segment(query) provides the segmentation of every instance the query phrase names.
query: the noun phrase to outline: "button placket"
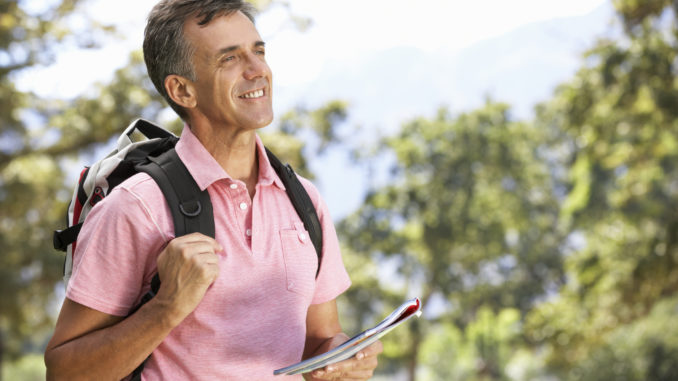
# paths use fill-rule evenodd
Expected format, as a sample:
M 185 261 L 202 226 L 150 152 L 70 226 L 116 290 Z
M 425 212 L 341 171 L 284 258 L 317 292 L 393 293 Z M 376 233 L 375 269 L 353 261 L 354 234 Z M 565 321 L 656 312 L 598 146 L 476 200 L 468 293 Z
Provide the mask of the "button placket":
M 239 198 L 240 202 L 237 203 L 239 209 L 242 211 L 246 211 L 251 206 L 246 201 L 245 197 L 247 196 L 247 193 L 243 187 L 234 182 L 229 185 L 229 189 L 233 190 L 234 200 L 237 202 Z
M 251 246 L 252 234 L 252 230 L 251 226 L 248 226 L 246 215 L 250 212 L 249 208 L 252 206 L 246 202 L 242 201 L 238 204 L 238 207 L 244 217 L 244 222 L 241 226 L 245 228 L 244 232 L 245 234 L 245 238 Z
M 239 222 L 240 230 L 248 241 L 251 240 L 253 234 L 251 227 L 247 226 L 247 215 L 250 211 L 251 204 L 249 202 L 249 196 L 245 187 L 245 186 L 235 181 L 228 184 L 230 198 L 234 204 L 236 211 L 236 215 Z

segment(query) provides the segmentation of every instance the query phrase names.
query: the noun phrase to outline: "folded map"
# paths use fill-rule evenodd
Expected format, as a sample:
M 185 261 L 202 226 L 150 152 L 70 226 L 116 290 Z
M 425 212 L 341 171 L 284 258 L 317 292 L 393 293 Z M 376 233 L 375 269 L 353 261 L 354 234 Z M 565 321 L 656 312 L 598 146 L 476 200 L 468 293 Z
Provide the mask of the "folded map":
M 360 333 L 332 350 L 289 366 L 274 371 L 274 375 L 293 375 L 310 372 L 314 370 L 349 358 L 353 356 L 358 352 L 376 341 L 392 330 L 412 317 L 421 315 L 421 304 L 419 298 L 414 298 L 404 303 L 394 310 L 393 312 L 377 325 Z

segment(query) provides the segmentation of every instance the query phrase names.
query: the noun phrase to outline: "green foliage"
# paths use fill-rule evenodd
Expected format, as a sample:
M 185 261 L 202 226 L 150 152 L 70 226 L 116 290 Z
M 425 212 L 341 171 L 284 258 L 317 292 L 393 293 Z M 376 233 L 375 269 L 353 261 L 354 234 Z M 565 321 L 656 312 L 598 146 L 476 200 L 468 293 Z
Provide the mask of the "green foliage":
M 347 118 L 347 103 L 339 100 L 333 100 L 315 109 L 310 109 L 300 106 L 288 112 L 283 116 L 277 129 L 272 131 L 266 130 L 261 134 L 263 142 L 270 148 L 282 159 L 290 164 L 300 174 L 310 179 L 315 178 L 308 167 L 308 163 L 305 156 L 307 144 L 301 141 L 298 136 L 303 136 L 310 140 L 317 142 L 316 154 L 322 153 L 327 147 L 340 141 L 337 131 L 339 125 Z
M 452 118 L 443 110 L 431 120 L 422 118 L 404 125 L 397 135 L 385 141 L 383 151 L 396 162 L 387 184 L 371 191 L 360 210 L 339 225 L 351 248 L 364 252 L 378 262 L 395 261 L 397 268 L 380 287 L 393 293 L 395 282 L 402 296 L 415 293 L 444 302 L 446 308 L 423 325 L 422 340 L 409 336 L 410 353 L 387 351 L 386 356 L 412 367 L 418 358 L 419 376 L 432 379 L 617 379 L 621 380 L 672 379 L 678 377 L 675 359 L 675 333 L 669 321 L 676 316 L 675 297 L 678 286 L 678 138 L 678 82 L 675 68 L 678 32 L 675 1 L 614 1 L 627 34 L 618 40 L 600 40 L 586 56 L 585 64 L 573 79 L 559 87 L 552 98 L 537 108 L 537 120 L 529 124 L 509 120 L 507 106 L 490 102 L 481 109 Z M 492 331 L 473 347 L 469 338 L 488 320 L 488 311 L 500 311 L 517 307 L 520 330 L 501 352 L 502 333 Z
M 45 380 L 45 375 L 46 371 L 44 363 L 43 356 L 39 354 L 33 354 L 22 357 L 21 359 L 11 363 L 2 369 L 2 380 L 40 381 Z
M 678 298 L 674 297 L 656 304 L 648 315 L 626 326 L 618 327 L 603 338 L 603 342 L 592 351 L 588 357 L 580 362 L 569 372 L 567 379 L 574 380 L 600 380 L 607 379 L 637 381 L 647 380 L 660 381 L 674 380 L 678 374 L 678 328 L 675 323 L 676 315 L 678 311 Z
M 54 294 L 55 285 L 61 277 L 61 259 L 53 254 L 51 246 L 51 231 L 64 220 L 60 214 L 68 197 L 62 193 L 63 170 L 47 150 L 33 149 L 44 144 L 44 130 L 33 123 L 35 119 L 44 121 L 46 117 L 40 107 L 42 101 L 33 94 L 18 91 L 12 81 L 17 72 L 39 64 L 49 65 L 56 50 L 63 46 L 75 44 L 86 47 L 95 47 L 95 38 L 103 38 L 110 29 L 84 17 L 80 18 L 91 33 L 81 35 L 72 33 L 66 23 L 80 4 L 78 0 L 65 1 L 51 6 L 46 4 L 42 11 L 31 13 L 23 10 L 21 2 L 2 0 L 0 4 L 0 53 L 4 58 L 0 68 L 0 139 L 4 142 L 0 151 L 0 244 L 3 248 L 3 254 L 0 258 L 0 289 L 4 290 L 0 302 L 0 350 L 9 360 L 28 350 L 34 350 L 42 345 L 46 331 L 52 326 L 50 305 Z
M 280 123 L 280 127 L 283 132 L 289 134 L 297 134 L 310 131 L 319 138 L 318 146 L 316 152 L 318 154 L 323 152 L 329 145 L 338 143 L 341 140 L 338 134 L 338 126 L 346 120 L 348 104 L 344 101 L 340 100 L 332 100 L 316 109 L 310 111 L 307 107 L 300 106 L 286 113 L 283 117 Z
M 82 96 L 70 101 L 36 99 L 32 109 L 14 109 L 13 113 L 30 112 L 46 123 L 40 126 L 22 125 L 18 134 L 8 137 L 17 141 L 16 148 L 3 152 L 4 157 L 0 158 L 0 171 L 2 178 L 0 185 L 0 204 L 2 208 L 0 241 L 5 253 L 1 259 L 0 282 L 8 294 L 1 302 L 0 329 L 6 331 L 7 353 L 12 357 L 21 353 L 27 338 L 45 340 L 34 333 L 52 326 L 52 311 L 46 307 L 52 303 L 56 283 L 61 279 L 63 258 L 55 253 L 51 243 L 52 231 L 65 225 L 64 214 L 73 184 L 66 184 L 65 179 L 72 178 L 64 168 L 66 158 L 96 149 L 106 143 L 132 120 L 140 116 L 153 119 L 163 107 L 158 97 L 153 98 L 145 80 L 145 70 L 139 56 L 134 55 L 128 67 L 118 70 L 111 85 L 98 87 L 99 93 L 94 96 Z M 45 141 L 44 136 L 52 137 L 53 142 Z M 41 345 L 34 342 L 33 347 Z
M 613 2 L 626 27 L 627 33 L 634 33 L 634 29 L 640 26 L 647 27 L 652 27 L 652 23 L 656 17 L 660 15 L 671 6 L 675 7 L 673 0 L 613 0 Z
M 627 29 L 627 41 L 601 41 L 588 55 L 588 65 L 581 69 L 574 79 L 559 88 L 553 99 L 540 107 L 537 121 L 552 137 L 554 150 L 560 150 L 563 168 L 567 168 L 568 176 L 563 178 L 563 187 L 569 189 L 563 204 L 563 224 L 579 242 L 564 263 L 569 283 L 556 298 L 535 308 L 528 318 L 527 333 L 536 343 L 546 342 L 550 352 L 547 364 L 557 372 L 572 379 L 675 379 L 678 372 L 669 357 L 675 345 L 669 329 L 654 315 L 657 308 L 678 291 L 678 214 L 678 189 L 675 184 L 678 178 L 678 126 L 677 119 L 678 83 L 675 78 L 676 42 L 676 14 L 669 1 L 617 1 L 617 6 Z M 656 335 L 639 327 L 646 327 L 650 321 L 664 327 L 668 336 Z M 622 345 L 627 335 L 636 335 L 634 340 Z
M 21 117 L 23 109 L 37 102 L 35 95 L 19 92 L 12 83 L 13 75 L 22 70 L 39 64 L 48 65 L 54 58 L 55 51 L 61 46 L 76 44 L 83 47 L 96 47 L 97 40 L 102 38 L 112 29 L 85 17 L 81 17 L 82 26 L 89 33 L 73 33 L 67 23 L 78 7 L 81 1 L 77 0 L 62 1 L 37 13 L 28 13 L 16 0 L 0 0 L 0 52 L 4 58 L 0 66 L 0 123 L 2 129 L 0 136 L 3 140 L 10 139 L 15 145 L 11 151 L 30 150 L 31 134 Z M 0 153 L 0 169 L 7 163 L 9 152 L 3 149 Z
M 455 379 L 472 380 L 504 380 L 509 379 L 505 369 L 515 354 L 514 349 L 518 341 L 521 330 L 520 312 L 515 309 L 504 309 L 495 314 L 489 307 L 482 307 L 478 310 L 476 320 L 469 324 L 463 331 L 448 321 L 435 326 L 422 344 L 419 360 L 421 366 L 418 376 L 425 380 L 451 380 Z
M 340 224 L 339 230 L 352 248 L 371 255 L 374 261 L 396 263 L 397 274 L 381 273 L 380 288 L 402 298 L 415 293 L 421 296 L 424 306 L 435 296 L 444 298 L 447 308 L 430 324 L 412 324 L 384 340 L 387 350 L 385 355 L 395 361 L 416 366 L 418 345 L 442 324 L 453 322 L 481 347 L 470 356 L 486 365 L 479 373 L 487 372 L 488 376 L 501 379 L 502 372 L 498 364 L 505 362 L 489 335 L 481 336 L 475 323 L 486 320 L 492 310 L 517 307 L 516 314 L 526 313 L 537 299 L 562 282 L 560 247 L 564 237 L 558 230 L 558 203 L 554 196 L 552 177 L 542 157 L 542 133 L 532 126 L 510 120 L 507 106 L 490 102 L 482 109 L 452 117 L 443 109 L 432 121 L 422 118 L 404 125 L 400 133 L 384 142 L 384 151 L 393 155 L 396 161 L 387 185 L 371 191 L 361 209 Z M 388 350 L 391 339 L 401 350 Z M 402 342 L 413 343 L 403 350 Z

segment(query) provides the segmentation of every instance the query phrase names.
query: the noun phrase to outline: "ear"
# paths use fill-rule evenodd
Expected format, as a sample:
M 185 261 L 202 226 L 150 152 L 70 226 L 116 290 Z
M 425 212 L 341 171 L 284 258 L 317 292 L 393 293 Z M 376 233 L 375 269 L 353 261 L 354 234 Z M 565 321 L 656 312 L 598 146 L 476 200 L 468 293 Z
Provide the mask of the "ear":
M 184 77 L 174 74 L 166 76 L 164 83 L 165 88 L 170 98 L 178 105 L 185 108 L 193 108 L 197 103 L 193 86 L 191 81 Z

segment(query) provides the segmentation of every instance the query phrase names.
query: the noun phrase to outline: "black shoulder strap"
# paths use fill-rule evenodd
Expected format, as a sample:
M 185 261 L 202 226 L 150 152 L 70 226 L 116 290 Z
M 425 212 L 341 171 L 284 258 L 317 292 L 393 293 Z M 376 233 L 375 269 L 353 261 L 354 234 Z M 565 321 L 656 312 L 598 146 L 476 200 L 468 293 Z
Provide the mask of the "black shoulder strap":
M 215 238 L 215 230 L 212 204 L 207 190 L 201 190 L 186 167 L 178 156 L 175 149 L 171 149 L 156 157 L 150 157 L 150 162 L 137 167 L 138 171 L 148 173 L 157 183 L 166 199 L 172 215 L 176 237 L 196 232 L 200 232 L 211 237 Z
M 138 171 L 147 173 L 153 178 L 160 188 L 166 200 L 172 215 L 176 238 L 196 231 L 215 238 L 215 228 L 212 204 L 207 190 L 201 190 L 173 148 L 156 157 L 149 157 L 150 162 L 136 167 Z M 140 303 L 132 313 L 155 296 L 160 288 L 160 280 L 157 272 L 151 280 L 151 289 L 143 297 Z M 136 381 L 141 379 L 141 375 L 147 359 L 132 373 L 131 380 Z
M 180 158 L 173 147 L 156 157 L 149 157 L 150 162 L 137 166 L 137 171 L 147 173 L 153 178 L 160 188 L 166 200 L 172 215 L 176 237 L 196 232 L 200 232 L 211 237 L 215 238 L 215 228 L 212 204 L 207 190 L 201 190 Z M 160 282 L 157 273 L 152 280 L 149 301 L 159 290 Z
M 287 194 L 310 236 L 318 257 L 318 266 L 316 276 L 317 277 L 321 265 L 323 241 L 322 231 L 316 210 L 308 194 L 303 186 L 300 182 L 292 168 L 289 164 L 284 165 L 271 151 L 266 148 L 266 152 L 270 162 L 273 167 L 285 186 Z

